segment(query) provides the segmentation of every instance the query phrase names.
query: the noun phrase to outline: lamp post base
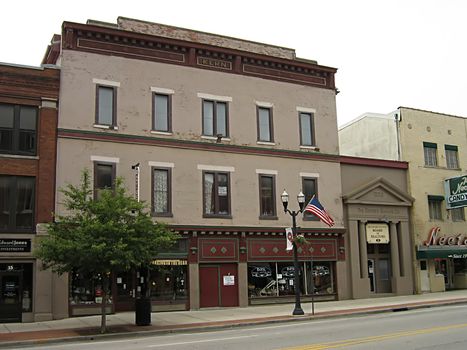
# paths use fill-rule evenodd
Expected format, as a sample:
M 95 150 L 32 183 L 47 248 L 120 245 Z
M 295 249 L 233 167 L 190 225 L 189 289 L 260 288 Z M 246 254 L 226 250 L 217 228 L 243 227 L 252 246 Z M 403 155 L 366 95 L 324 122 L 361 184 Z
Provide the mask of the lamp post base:
M 300 307 L 295 307 L 294 311 L 293 309 L 293 313 L 294 317 L 296 315 L 304 315 L 304 312 L 302 308 Z

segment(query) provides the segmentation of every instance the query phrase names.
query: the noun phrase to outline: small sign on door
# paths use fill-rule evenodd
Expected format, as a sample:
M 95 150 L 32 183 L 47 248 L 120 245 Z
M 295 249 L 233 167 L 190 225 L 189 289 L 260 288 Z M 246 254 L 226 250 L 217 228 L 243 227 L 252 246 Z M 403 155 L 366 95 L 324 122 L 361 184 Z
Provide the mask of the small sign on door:
M 227 275 L 223 276 L 223 285 L 226 286 L 231 286 L 235 285 L 235 276 L 231 275 Z

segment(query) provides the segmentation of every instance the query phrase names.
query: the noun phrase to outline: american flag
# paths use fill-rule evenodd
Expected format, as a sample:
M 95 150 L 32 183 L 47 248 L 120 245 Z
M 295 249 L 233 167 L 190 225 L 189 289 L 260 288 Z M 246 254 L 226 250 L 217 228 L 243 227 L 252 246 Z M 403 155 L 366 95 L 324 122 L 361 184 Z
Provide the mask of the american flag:
M 308 204 L 305 208 L 304 211 L 310 212 L 312 214 L 318 217 L 319 219 L 330 227 L 334 226 L 334 221 L 324 208 L 320 203 L 317 198 L 313 195 L 313 196 Z

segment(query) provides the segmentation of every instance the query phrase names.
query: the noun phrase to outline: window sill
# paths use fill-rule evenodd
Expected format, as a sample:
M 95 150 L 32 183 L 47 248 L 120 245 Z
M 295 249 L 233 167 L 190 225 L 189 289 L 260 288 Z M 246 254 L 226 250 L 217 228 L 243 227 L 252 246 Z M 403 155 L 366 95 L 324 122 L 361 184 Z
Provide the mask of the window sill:
M 94 124 L 93 127 L 95 128 L 111 130 L 118 130 L 118 127 L 117 126 L 107 125 L 98 124 Z
M 306 150 L 317 151 L 317 152 L 320 151 L 320 148 L 316 146 L 312 146 L 300 145 L 300 149 Z
M 173 217 L 173 213 L 156 213 L 152 212 L 151 215 L 153 217 Z
M 152 134 L 159 135 L 172 136 L 173 134 L 172 132 L 168 132 L 153 130 L 151 130 L 150 133 Z
M 259 216 L 259 220 L 278 220 L 278 217 L 276 216 Z
M 32 156 L 26 155 L 12 154 L 4 153 L 0 153 L 0 157 L 3 158 L 9 158 L 26 159 L 39 160 L 39 156 L 30 155 Z
M 259 145 L 263 145 L 274 146 L 277 144 L 275 142 L 259 141 L 255 142 Z
M 218 138 L 215 136 L 211 136 L 201 135 L 201 139 L 217 141 Z M 221 139 L 221 141 L 226 141 L 230 142 L 232 140 L 228 137 L 224 137 L 224 135 Z
M 214 218 L 223 219 L 232 219 L 232 216 L 230 215 L 224 215 L 208 214 L 203 214 L 203 218 L 212 218 L 216 219 Z

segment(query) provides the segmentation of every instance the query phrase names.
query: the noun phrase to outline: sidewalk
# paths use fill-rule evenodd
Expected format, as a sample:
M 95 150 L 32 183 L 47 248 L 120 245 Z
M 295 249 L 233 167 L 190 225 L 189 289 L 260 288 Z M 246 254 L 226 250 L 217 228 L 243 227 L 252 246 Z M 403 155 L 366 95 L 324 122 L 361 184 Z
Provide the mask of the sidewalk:
M 149 334 L 190 331 L 197 331 L 246 325 L 305 320 L 327 317 L 333 317 L 410 309 L 454 304 L 467 303 L 467 290 L 406 296 L 396 296 L 366 299 L 322 302 L 315 303 L 315 314 L 311 316 L 311 303 L 303 303 L 302 307 L 305 312 L 305 316 L 292 316 L 294 304 L 251 306 L 243 308 L 228 308 L 188 311 L 152 313 L 152 326 L 135 326 L 135 312 L 119 313 L 107 316 L 108 333 L 104 335 L 99 335 L 101 316 L 91 316 L 70 318 L 61 320 L 31 323 L 12 323 L 0 324 L 0 348 L 30 344 L 44 344 L 50 342 L 93 339 L 100 337 L 137 335 L 142 333 Z

